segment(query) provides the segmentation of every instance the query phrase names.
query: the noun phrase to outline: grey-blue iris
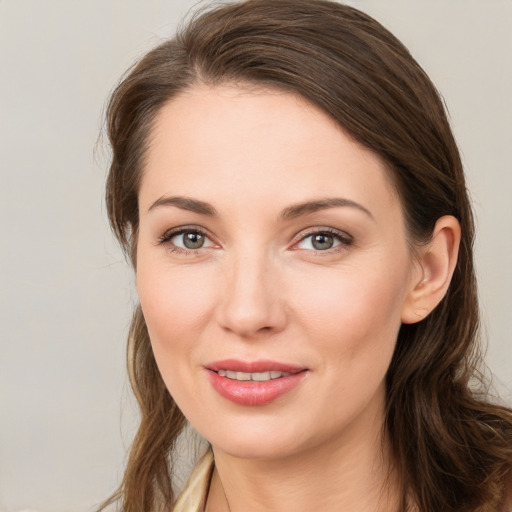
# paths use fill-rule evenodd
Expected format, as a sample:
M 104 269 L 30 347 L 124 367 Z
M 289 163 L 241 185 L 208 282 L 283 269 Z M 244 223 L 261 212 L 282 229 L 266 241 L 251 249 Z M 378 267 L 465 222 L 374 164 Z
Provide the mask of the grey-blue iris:
M 317 234 L 312 237 L 312 244 L 315 249 L 320 250 L 326 250 L 332 248 L 334 241 L 333 236 L 325 234 Z
M 205 239 L 204 235 L 196 231 L 189 231 L 184 233 L 183 234 L 183 243 L 186 248 L 191 249 L 196 249 L 200 248 L 204 245 Z

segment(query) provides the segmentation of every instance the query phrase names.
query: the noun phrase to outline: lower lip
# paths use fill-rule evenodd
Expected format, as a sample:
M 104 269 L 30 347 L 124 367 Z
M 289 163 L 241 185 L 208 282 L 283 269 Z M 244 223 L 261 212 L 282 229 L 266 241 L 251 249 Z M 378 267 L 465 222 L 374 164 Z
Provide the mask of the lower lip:
M 306 375 L 307 371 L 303 371 L 279 378 L 266 381 L 240 381 L 220 376 L 214 371 L 208 370 L 210 381 L 214 389 L 223 397 L 238 405 L 251 406 L 260 406 L 269 404 L 297 387 Z

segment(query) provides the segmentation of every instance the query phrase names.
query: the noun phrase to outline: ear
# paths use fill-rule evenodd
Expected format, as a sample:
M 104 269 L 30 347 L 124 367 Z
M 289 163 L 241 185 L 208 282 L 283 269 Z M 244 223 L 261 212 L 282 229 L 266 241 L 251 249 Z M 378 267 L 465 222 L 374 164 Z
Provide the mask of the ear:
M 442 216 L 436 223 L 431 240 L 425 245 L 418 247 L 416 258 L 416 265 L 412 275 L 411 288 L 406 298 L 402 312 L 402 322 L 410 324 L 422 321 L 436 307 L 446 294 L 457 262 L 461 230 L 458 220 L 452 216 Z

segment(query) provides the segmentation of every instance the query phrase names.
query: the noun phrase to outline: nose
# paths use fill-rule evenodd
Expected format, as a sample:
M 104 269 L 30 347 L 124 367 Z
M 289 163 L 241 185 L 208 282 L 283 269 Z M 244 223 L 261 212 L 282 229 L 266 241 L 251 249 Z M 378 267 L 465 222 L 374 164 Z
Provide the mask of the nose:
M 225 330 L 247 339 L 255 338 L 265 334 L 269 335 L 283 330 L 287 322 L 287 313 L 284 301 L 283 290 L 278 268 L 263 257 L 251 256 L 237 258 L 227 268 L 223 279 L 224 285 L 220 291 L 221 297 L 218 313 L 218 321 L 221 327 Z

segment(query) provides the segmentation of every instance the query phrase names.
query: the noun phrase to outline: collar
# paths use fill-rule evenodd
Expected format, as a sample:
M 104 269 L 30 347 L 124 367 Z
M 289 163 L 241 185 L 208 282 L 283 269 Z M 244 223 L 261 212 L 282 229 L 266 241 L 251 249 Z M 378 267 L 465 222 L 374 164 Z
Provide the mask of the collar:
M 204 512 L 210 484 L 214 467 L 213 455 L 210 450 L 207 450 L 197 463 L 184 488 L 178 498 L 174 507 L 173 512 Z

